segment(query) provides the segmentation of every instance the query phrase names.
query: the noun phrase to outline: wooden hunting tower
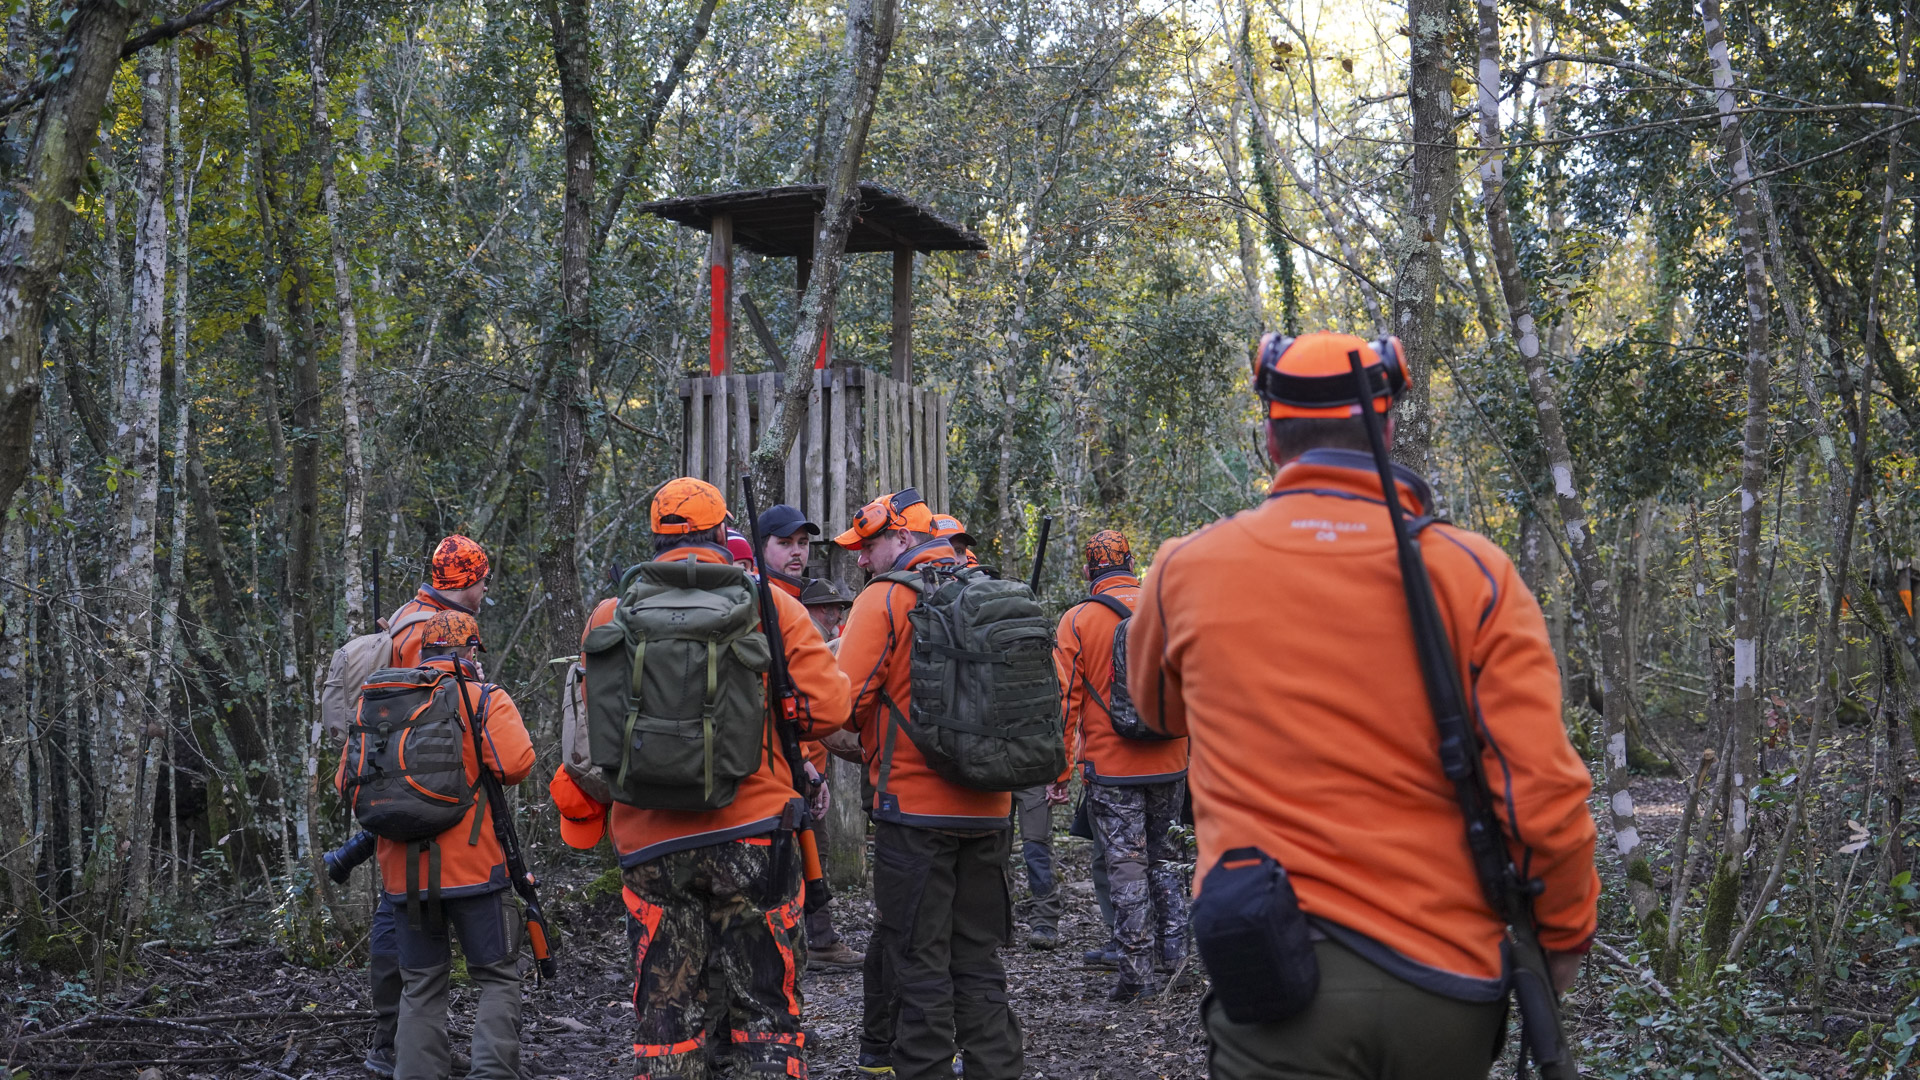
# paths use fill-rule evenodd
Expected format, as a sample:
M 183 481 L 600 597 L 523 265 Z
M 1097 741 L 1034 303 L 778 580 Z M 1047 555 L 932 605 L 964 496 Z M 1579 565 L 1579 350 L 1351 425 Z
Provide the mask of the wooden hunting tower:
M 823 540 L 847 528 L 850 513 L 878 493 L 916 486 L 938 513 L 947 511 L 949 494 L 947 468 L 948 396 L 912 385 L 912 266 L 919 251 L 986 251 L 982 238 L 911 200 L 879 185 L 862 183 L 858 216 L 847 242 L 846 253 L 892 253 L 891 376 L 839 363 L 833 358 L 831 317 L 814 365 L 808 412 L 786 462 L 785 498 L 823 528 Z M 640 209 L 709 233 L 710 367 L 708 376 L 683 379 L 683 470 L 717 485 L 731 500 L 739 490 L 737 478 L 774 416 L 787 373 L 736 374 L 736 302 L 777 368 L 785 368 L 785 354 L 766 326 L 757 304 L 733 282 L 734 247 L 767 257 L 795 258 L 797 289 L 805 295 L 826 186 L 798 185 L 667 199 L 646 204 Z M 833 578 L 843 578 L 840 560 L 835 560 Z

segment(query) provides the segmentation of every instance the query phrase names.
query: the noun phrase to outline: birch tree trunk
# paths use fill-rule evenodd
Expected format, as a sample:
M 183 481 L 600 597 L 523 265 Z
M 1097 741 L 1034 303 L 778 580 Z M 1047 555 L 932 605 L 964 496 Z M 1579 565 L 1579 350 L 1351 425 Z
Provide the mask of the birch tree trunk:
M 1771 347 L 1770 302 L 1763 250 L 1763 228 L 1753 186 L 1753 171 L 1734 92 L 1734 77 L 1719 0 L 1701 0 L 1701 12 L 1706 45 L 1712 65 L 1722 154 L 1730 169 L 1732 200 L 1745 289 L 1747 323 L 1745 349 L 1747 400 L 1740 479 L 1741 505 L 1733 565 L 1734 574 L 1732 736 L 1728 768 L 1731 778 L 1728 818 L 1719 865 L 1709 887 L 1703 938 L 1706 964 L 1716 963 L 1729 939 L 1749 834 L 1746 769 L 1753 759 L 1758 705 L 1759 642 L 1763 591 L 1759 560 L 1767 466 L 1770 358 Z
M 1477 85 L 1481 149 L 1481 195 L 1493 262 L 1508 310 L 1510 329 L 1525 368 L 1529 393 L 1553 478 L 1554 502 L 1568 545 L 1576 582 L 1599 638 L 1606 785 L 1617 853 L 1625 867 L 1630 905 L 1643 930 L 1652 931 L 1659 917 L 1659 899 L 1638 833 L 1636 810 L 1629 786 L 1626 717 L 1630 708 L 1622 666 L 1625 650 L 1619 618 L 1607 576 L 1603 573 L 1560 412 L 1560 392 L 1541 346 L 1528 283 L 1522 273 L 1508 220 L 1504 189 L 1504 155 L 1499 110 L 1501 52 L 1497 0 L 1477 0 L 1479 57 Z M 1648 933 L 1649 945 L 1661 940 Z
M 123 869 L 118 858 L 106 859 L 106 871 L 94 879 L 99 911 L 106 912 L 124 894 L 129 918 L 143 908 L 148 873 L 150 796 L 146 788 L 156 774 L 146 758 L 153 739 L 149 708 L 154 665 L 153 589 L 156 566 L 155 542 L 158 511 L 161 385 L 166 272 L 167 207 L 164 183 L 168 81 L 164 54 L 155 49 L 142 55 L 139 67 L 142 121 L 137 163 L 135 233 L 130 342 L 120 380 L 116 449 L 121 465 L 108 585 L 115 609 L 112 631 L 119 639 L 109 655 L 112 681 L 105 724 L 109 749 L 106 827 L 117 848 L 124 848 L 129 859 Z
M 340 394 L 342 403 L 343 577 L 345 636 L 351 637 L 369 629 L 364 571 L 363 526 L 365 507 L 365 479 L 359 394 L 358 357 L 359 346 L 351 270 L 336 180 L 334 139 L 327 98 L 329 82 L 325 69 L 325 26 L 317 0 L 308 4 L 309 55 L 312 107 L 312 137 L 329 233 L 334 280 L 334 307 L 339 329 Z
M 813 363 L 830 322 L 841 284 L 845 244 L 857 217 L 859 172 L 875 106 L 897 31 L 900 0 L 848 0 L 844 63 L 833 97 L 831 129 L 839 132 L 833 169 L 825 192 L 819 233 L 815 236 L 812 268 L 800 308 L 799 323 L 786 366 L 789 376 L 781 391 L 780 409 L 753 455 L 756 493 L 764 504 L 783 489 L 785 459 L 801 428 L 813 383 Z
M 1412 151 L 1407 210 L 1399 246 L 1400 271 L 1394 284 L 1391 326 L 1383 330 L 1398 335 L 1406 351 L 1409 379 L 1406 395 L 1400 403 L 1393 455 L 1399 462 L 1423 473 L 1428 473 L 1432 425 L 1429 389 L 1438 351 L 1446 347 L 1436 316 L 1437 287 L 1442 271 L 1440 242 L 1458 183 L 1454 134 L 1450 41 L 1455 22 L 1453 0 L 1410 0 L 1407 10 L 1411 46 L 1408 88 L 1411 106 Z
M 0 516 L 28 473 L 32 435 L 40 393 L 42 334 L 48 300 L 63 267 L 74 202 L 128 27 L 141 6 L 129 0 L 87 0 L 75 6 L 56 57 L 57 70 L 63 72 L 42 101 L 39 119 L 20 171 L 25 177 L 16 211 L 0 232 Z

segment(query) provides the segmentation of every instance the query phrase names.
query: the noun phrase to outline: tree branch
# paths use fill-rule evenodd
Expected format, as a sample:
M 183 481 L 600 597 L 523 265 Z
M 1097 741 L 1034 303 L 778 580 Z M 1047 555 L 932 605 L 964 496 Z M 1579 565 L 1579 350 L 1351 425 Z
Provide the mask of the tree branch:
M 124 60 L 153 45 L 174 38 L 187 31 L 210 21 L 232 6 L 237 0 L 207 0 L 200 6 L 181 16 L 155 24 L 144 32 L 127 39 L 121 48 L 120 59 Z M 55 85 L 57 79 L 41 79 L 0 100 L 0 117 L 9 115 L 37 102 Z

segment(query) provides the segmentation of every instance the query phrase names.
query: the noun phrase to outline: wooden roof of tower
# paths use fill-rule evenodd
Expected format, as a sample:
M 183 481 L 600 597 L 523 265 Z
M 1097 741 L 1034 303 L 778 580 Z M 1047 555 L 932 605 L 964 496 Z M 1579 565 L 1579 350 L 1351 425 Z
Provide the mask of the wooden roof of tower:
M 826 185 L 794 185 L 665 199 L 644 204 L 638 209 L 690 227 L 710 232 L 715 215 L 730 215 L 734 244 L 764 256 L 810 258 L 814 222 L 824 203 Z M 945 219 L 923 205 L 878 184 L 862 182 L 859 216 L 845 246 L 848 253 L 891 252 L 905 248 L 917 251 L 986 251 L 987 243 L 974 232 Z

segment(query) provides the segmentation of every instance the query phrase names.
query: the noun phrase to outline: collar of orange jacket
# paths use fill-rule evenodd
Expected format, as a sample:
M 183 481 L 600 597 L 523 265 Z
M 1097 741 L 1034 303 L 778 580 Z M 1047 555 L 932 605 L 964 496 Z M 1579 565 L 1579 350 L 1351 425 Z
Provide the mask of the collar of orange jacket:
M 733 560 L 730 550 L 715 545 L 704 543 L 690 543 L 665 550 L 655 555 L 653 562 L 668 562 L 683 561 L 690 557 L 701 562 L 721 564 L 731 564 Z
M 449 673 L 456 673 L 455 664 L 460 664 L 461 669 L 458 674 L 475 681 L 481 681 L 481 677 L 472 660 L 460 660 L 454 656 L 444 655 L 423 659 L 421 666 Z
M 1370 454 L 1352 450 L 1320 448 L 1308 451 L 1281 468 L 1270 489 L 1270 496 L 1286 491 L 1324 489 L 1379 498 L 1382 489 L 1376 464 Z M 1412 516 L 1432 513 L 1433 501 L 1431 491 L 1424 479 L 1409 469 L 1395 463 L 1393 467 L 1403 509 Z
M 929 562 L 939 561 L 958 562 L 958 556 L 950 542 L 944 539 L 936 539 L 907 550 L 895 563 L 893 570 L 907 570 Z
M 1129 570 L 1116 568 L 1108 570 L 1097 576 L 1090 585 L 1090 593 L 1099 594 L 1119 588 L 1139 586 L 1140 582 L 1137 576 Z

